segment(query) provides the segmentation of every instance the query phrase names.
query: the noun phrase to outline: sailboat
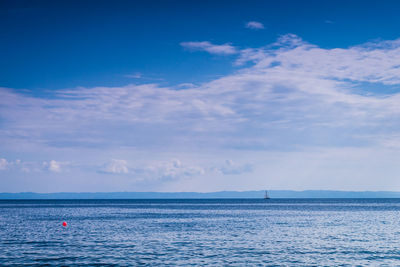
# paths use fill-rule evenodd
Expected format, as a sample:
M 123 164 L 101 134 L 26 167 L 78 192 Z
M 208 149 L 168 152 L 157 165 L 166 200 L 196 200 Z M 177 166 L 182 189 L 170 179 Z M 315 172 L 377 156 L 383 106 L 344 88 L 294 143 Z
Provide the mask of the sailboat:
M 264 199 L 270 199 L 270 197 L 267 190 L 266 190 L 264 195 Z

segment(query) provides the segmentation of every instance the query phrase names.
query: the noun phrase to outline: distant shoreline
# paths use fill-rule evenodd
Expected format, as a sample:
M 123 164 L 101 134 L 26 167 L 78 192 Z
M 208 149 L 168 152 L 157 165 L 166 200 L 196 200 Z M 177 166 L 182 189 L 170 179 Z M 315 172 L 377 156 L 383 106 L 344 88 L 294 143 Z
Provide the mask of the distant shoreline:
M 194 192 L 76 192 L 40 193 L 29 192 L 13 193 L 0 193 L 0 199 L 227 199 L 232 198 L 241 199 L 259 199 L 263 198 L 265 190 L 261 190 L 257 191 L 224 191 L 204 193 Z M 285 190 L 269 190 L 270 197 L 272 198 L 400 198 L 400 192 L 394 191 L 345 191 L 323 190 L 307 190 L 303 191 Z

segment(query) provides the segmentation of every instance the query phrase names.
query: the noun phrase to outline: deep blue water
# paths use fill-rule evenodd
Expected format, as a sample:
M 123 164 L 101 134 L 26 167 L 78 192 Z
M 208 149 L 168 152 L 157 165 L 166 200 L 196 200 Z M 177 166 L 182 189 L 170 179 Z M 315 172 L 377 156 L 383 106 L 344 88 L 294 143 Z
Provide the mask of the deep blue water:
M 367 265 L 400 266 L 400 199 L 233 199 L 227 200 L 206 199 L 198 200 L 0 200 L 0 265 L 49 265 L 88 266 L 101 265 L 130 266 L 146 265 L 153 266 L 197 266 L 201 265 L 224 266 L 344 266 Z M 63 221 L 68 223 L 67 227 L 62 226 Z

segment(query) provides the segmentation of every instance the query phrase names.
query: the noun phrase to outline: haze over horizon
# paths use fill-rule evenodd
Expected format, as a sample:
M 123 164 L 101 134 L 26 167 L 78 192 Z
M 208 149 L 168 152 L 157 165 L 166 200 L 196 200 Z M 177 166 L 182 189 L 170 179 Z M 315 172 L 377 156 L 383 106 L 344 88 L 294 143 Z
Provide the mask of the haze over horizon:
M 400 191 L 400 164 L 400 46 L 399 21 L 400 1 L 223 1 L 170 1 L 1 1 L 0 10 L 0 192 L 105 192 L 128 191 L 204 192 L 279 189 L 299 190 Z

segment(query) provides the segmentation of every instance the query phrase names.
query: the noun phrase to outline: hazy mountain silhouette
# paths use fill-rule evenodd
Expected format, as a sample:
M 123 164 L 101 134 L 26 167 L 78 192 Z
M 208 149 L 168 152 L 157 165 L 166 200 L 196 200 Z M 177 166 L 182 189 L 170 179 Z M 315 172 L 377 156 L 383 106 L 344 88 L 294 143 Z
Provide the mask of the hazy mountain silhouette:
M 0 193 L 0 199 L 192 199 L 215 198 L 263 198 L 265 190 L 261 190 L 259 191 L 223 191 L 206 193 L 190 192 L 92 192 L 74 192 L 44 193 L 23 192 L 21 193 Z M 400 198 L 400 192 L 390 191 L 342 191 L 320 190 L 292 191 L 293 190 L 272 190 L 268 191 L 271 198 L 354 198 Z

